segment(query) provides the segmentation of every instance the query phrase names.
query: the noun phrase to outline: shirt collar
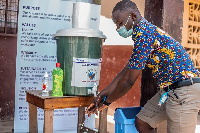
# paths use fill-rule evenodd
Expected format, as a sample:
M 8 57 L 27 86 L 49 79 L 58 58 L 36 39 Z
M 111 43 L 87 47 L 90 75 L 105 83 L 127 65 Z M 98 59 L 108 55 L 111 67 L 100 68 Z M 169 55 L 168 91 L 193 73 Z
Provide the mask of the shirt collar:
M 142 17 L 139 22 L 136 26 L 133 31 L 133 37 L 137 35 L 138 33 L 142 28 L 143 26 L 144 28 L 144 24 L 148 22 L 147 21 L 146 19 Z

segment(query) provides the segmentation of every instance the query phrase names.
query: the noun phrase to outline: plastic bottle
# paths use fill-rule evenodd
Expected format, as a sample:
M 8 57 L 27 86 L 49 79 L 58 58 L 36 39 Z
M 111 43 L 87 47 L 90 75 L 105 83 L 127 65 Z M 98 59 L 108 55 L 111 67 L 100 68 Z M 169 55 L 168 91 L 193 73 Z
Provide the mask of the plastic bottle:
M 60 67 L 60 63 L 56 63 L 56 67 L 53 71 L 52 74 L 53 78 L 52 76 L 53 81 L 52 96 L 62 97 L 63 95 L 62 87 L 63 77 L 63 71 Z
M 42 96 L 49 96 L 49 79 L 48 74 L 49 73 L 45 72 L 43 80 L 43 87 L 42 92 Z
M 165 104 L 165 102 L 168 98 L 168 93 L 170 90 L 169 88 L 168 91 L 162 95 L 159 101 L 159 104 L 157 105 L 161 106 L 164 102 Z

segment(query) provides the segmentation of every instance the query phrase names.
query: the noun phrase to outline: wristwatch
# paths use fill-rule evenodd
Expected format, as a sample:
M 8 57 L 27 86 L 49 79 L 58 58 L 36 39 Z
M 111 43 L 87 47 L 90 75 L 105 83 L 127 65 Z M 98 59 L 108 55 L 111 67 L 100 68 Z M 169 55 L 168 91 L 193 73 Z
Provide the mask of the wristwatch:
M 101 100 L 101 102 L 105 105 L 109 106 L 111 103 L 107 103 L 106 101 L 107 95 L 105 95 Z

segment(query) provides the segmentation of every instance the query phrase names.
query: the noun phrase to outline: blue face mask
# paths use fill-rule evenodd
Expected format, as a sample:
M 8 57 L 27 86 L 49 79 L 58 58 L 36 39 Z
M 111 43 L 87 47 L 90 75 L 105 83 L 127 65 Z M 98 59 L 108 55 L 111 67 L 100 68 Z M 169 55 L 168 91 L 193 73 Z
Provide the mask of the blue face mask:
M 133 30 L 134 20 L 133 23 L 132 28 L 129 30 L 127 30 L 125 26 L 127 23 L 130 17 L 131 16 L 129 16 L 126 23 L 118 29 L 117 30 L 118 34 L 123 37 L 126 38 L 130 36 L 131 34 L 132 36 Z

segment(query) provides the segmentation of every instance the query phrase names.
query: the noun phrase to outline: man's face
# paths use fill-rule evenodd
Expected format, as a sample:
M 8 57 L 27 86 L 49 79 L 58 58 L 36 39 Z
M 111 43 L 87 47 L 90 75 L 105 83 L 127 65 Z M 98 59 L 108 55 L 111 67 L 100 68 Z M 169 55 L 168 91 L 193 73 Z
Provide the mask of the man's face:
M 131 11 L 122 11 L 119 10 L 115 11 L 112 15 L 112 19 L 113 21 L 116 25 L 116 29 L 118 29 L 122 26 L 125 25 L 126 29 L 129 30 L 132 28 L 133 20 L 132 21 L 132 16 L 130 12 Z

